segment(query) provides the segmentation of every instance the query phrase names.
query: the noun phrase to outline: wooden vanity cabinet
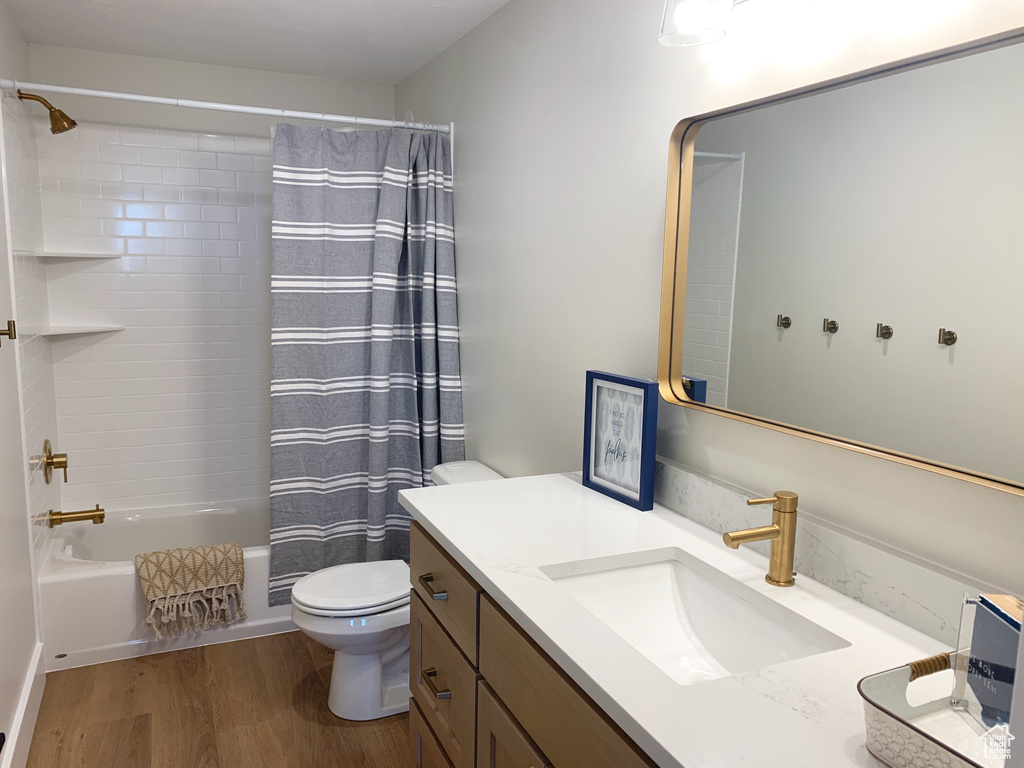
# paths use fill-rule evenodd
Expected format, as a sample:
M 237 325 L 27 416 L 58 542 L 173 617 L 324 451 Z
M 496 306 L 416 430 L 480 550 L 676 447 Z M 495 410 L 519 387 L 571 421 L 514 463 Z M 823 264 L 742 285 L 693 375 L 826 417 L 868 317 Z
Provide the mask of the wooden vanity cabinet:
M 473 768 L 475 756 L 477 670 L 471 665 L 416 594 L 411 597 L 410 626 L 410 690 L 425 719 L 441 744 L 454 768 Z
M 410 574 L 414 592 L 425 602 L 458 647 L 473 665 L 477 665 L 477 646 L 478 606 L 481 589 L 465 571 L 417 524 L 413 523 L 410 530 Z
M 409 736 L 410 764 L 413 768 L 453 768 L 438 741 L 427 724 L 415 700 L 410 700 L 409 719 L 410 732 Z
M 655 765 L 590 699 L 481 589 L 475 582 L 417 523 L 413 522 L 410 537 L 412 582 L 410 644 L 410 765 L 414 768 L 651 768 Z
M 549 768 L 550 765 L 536 746 L 494 694 L 486 683 L 482 679 L 479 685 L 477 723 L 477 753 L 476 764 L 477 768 Z

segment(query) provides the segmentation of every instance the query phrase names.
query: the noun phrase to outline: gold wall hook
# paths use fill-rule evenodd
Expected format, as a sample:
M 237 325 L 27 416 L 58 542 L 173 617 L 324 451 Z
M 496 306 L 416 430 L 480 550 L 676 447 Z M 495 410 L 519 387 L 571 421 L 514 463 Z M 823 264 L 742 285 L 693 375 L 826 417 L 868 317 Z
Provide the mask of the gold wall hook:
M 94 524 L 102 524 L 105 520 L 105 510 L 96 504 L 95 509 L 72 512 L 65 512 L 50 510 L 47 515 L 47 522 L 49 527 L 52 528 L 65 523 L 90 521 Z
M 0 329 L 0 337 L 6 336 L 9 340 L 14 340 L 17 338 L 16 327 L 16 322 L 13 320 L 8 320 L 6 329 Z
M 50 484 L 54 470 L 63 471 L 64 477 L 64 482 L 68 483 L 68 457 L 66 453 L 53 453 L 50 439 L 44 440 L 42 460 L 45 484 Z
M 828 333 L 833 334 L 837 333 L 839 329 L 839 324 L 837 321 L 826 318 L 823 321 L 823 331 Z
M 942 345 L 951 346 L 957 343 L 958 336 L 954 331 L 941 328 L 939 328 L 938 343 Z

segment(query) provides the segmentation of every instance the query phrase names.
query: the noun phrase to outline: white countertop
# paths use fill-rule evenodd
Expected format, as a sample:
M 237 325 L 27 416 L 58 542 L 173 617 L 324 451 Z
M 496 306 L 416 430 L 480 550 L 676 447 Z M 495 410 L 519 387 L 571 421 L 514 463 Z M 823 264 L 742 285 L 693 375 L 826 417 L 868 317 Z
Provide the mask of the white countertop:
M 861 678 L 947 649 L 942 644 L 804 576 L 791 588 L 770 587 L 764 580 L 768 560 L 752 551 L 726 549 L 719 535 L 661 506 L 643 513 L 586 488 L 571 476 L 550 475 L 409 490 L 400 493 L 403 506 L 565 672 L 660 766 L 677 768 L 804 767 L 881 766 L 864 747 L 863 703 L 855 687 Z M 692 686 L 676 683 L 539 570 L 543 565 L 665 547 L 678 547 L 849 641 L 850 647 Z

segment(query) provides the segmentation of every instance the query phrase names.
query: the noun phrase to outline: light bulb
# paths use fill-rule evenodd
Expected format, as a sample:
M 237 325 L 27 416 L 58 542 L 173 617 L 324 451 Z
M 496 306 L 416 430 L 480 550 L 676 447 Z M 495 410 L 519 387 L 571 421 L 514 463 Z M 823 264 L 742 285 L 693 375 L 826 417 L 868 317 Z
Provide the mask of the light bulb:
M 665 46 L 687 46 L 700 45 L 718 40 L 725 36 L 730 12 L 734 0 L 666 0 L 659 40 Z

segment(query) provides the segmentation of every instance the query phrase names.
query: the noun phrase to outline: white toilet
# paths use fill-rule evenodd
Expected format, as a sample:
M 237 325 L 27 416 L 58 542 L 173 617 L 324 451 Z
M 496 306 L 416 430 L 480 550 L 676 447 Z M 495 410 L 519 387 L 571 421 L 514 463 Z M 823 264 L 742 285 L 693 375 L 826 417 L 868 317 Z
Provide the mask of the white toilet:
M 318 642 L 335 651 L 328 706 L 334 714 L 344 719 L 362 721 L 375 719 L 407 711 L 409 696 L 409 662 L 410 584 L 409 565 L 400 560 L 335 565 L 310 574 L 297 581 L 292 590 L 292 620 L 299 629 Z M 498 479 L 502 477 L 478 462 L 462 461 L 435 466 L 432 473 L 434 485 L 440 485 Z

